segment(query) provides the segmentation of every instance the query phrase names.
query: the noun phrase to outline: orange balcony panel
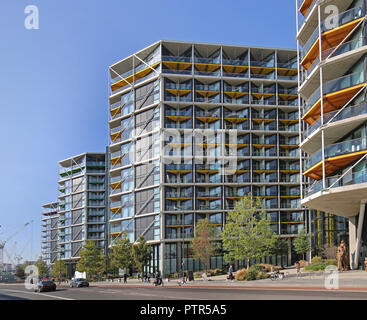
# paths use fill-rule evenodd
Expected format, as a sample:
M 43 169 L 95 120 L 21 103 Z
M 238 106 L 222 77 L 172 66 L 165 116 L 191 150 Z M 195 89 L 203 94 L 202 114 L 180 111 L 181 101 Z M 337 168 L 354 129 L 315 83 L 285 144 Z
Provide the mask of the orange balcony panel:
M 304 0 L 299 9 L 299 10 L 303 16 L 306 16 L 307 13 L 313 1 L 314 0 Z
M 121 163 L 121 159 L 122 161 L 121 157 L 115 157 L 117 158 L 112 158 L 110 161 L 112 166 L 116 165 Z
M 121 138 L 121 130 L 120 132 L 114 133 L 110 135 L 112 141 L 116 141 L 116 140 Z
M 354 95 L 366 84 L 360 84 L 355 86 L 329 94 L 324 96 L 324 114 L 337 110 L 344 106 L 348 101 L 354 97 Z M 309 109 L 306 113 L 302 118 L 306 122 L 311 125 L 320 117 L 321 113 L 321 99 L 319 99 L 315 105 Z
M 166 116 L 168 119 L 178 122 L 186 121 L 192 118 L 191 116 Z
M 152 72 L 153 72 L 152 68 L 153 69 L 159 65 L 160 63 L 159 61 L 151 66 L 144 69 L 135 73 L 135 74 L 129 76 L 111 85 L 112 92 L 113 91 L 114 91 L 125 86 L 129 83 L 132 84 L 134 80 L 136 81 L 143 78 Z
M 328 31 L 322 34 L 322 51 L 338 46 L 347 36 L 361 20 L 365 18 L 360 18 L 343 25 L 334 29 Z M 319 40 L 318 38 L 311 48 L 307 53 L 301 62 L 301 65 L 307 70 L 312 66 L 314 62 L 319 56 Z
M 226 118 L 228 117 L 224 118 L 227 121 L 233 123 L 241 123 L 249 119 L 247 118 Z
M 167 173 L 176 174 L 187 174 L 192 172 L 192 170 L 166 170 Z
M 167 91 L 176 96 L 182 96 L 187 94 L 191 92 L 191 90 L 175 89 L 166 89 Z
M 195 63 L 195 67 L 198 71 L 209 72 L 213 72 L 219 69 L 220 67 L 220 65 L 218 64 L 211 64 L 199 63 Z
M 110 111 L 111 116 L 114 117 L 119 114 L 121 113 L 121 111 L 122 107 L 120 106 L 111 110 Z
M 227 65 L 223 65 L 223 70 L 228 73 L 240 73 L 246 71 L 248 68 L 248 66 L 241 66 Z
M 367 149 L 363 151 L 361 151 L 347 154 L 326 159 L 325 160 L 325 175 L 328 176 L 338 170 L 357 160 L 367 153 Z M 321 180 L 323 175 L 322 160 L 306 171 L 304 175 L 311 178 L 315 180 Z
M 195 117 L 199 120 L 205 123 L 211 123 L 219 120 L 221 118 L 217 117 Z
M 225 94 L 226 95 L 232 98 L 236 99 L 244 96 L 250 94 L 247 92 L 224 92 Z
M 163 62 L 164 66 L 165 66 L 172 70 L 186 70 L 192 66 L 192 63 L 184 62 L 177 62 L 165 61 Z

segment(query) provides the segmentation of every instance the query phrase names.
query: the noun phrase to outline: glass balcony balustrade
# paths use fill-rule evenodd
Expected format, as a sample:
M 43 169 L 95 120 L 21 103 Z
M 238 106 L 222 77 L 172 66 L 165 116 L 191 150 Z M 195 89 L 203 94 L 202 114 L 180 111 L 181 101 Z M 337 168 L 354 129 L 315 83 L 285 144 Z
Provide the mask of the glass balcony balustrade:
M 248 58 L 240 59 L 227 59 L 223 58 L 222 63 L 223 65 L 240 66 L 248 66 Z
M 326 159 L 346 154 L 360 151 L 366 149 L 366 141 L 361 138 L 357 138 L 359 139 L 350 140 L 342 142 L 327 146 L 324 151 L 325 155 L 325 159 Z M 321 149 L 310 157 L 306 165 L 306 171 L 312 167 L 318 163 L 322 161 L 322 151 Z
M 361 115 L 367 114 L 367 106 L 366 101 L 362 103 L 354 106 L 347 107 L 344 109 L 340 111 L 340 110 L 335 111 L 324 114 L 324 121 L 327 125 L 327 123 L 332 123 L 350 118 Z M 310 126 L 308 128 L 304 133 L 304 138 L 308 137 L 320 127 L 321 123 L 321 118 L 320 118 L 316 121 Z
M 190 56 L 169 56 L 165 55 L 163 56 L 162 57 L 162 61 L 182 62 L 191 63 L 192 61 L 192 57 Z
M 362 183 L 367 183 L 367 170 L 361 170 L 363 171 L 354 172 L 343 176 L 341 175 L 337 175 L 325 178 L 325 188 L 336 188 L 349 185 L 361 184 Z M 305 196 L 307 197 L 320 191 L 323 190 L 323 181 L 321 180 L 316 182 L 307 189 L 305 191 Z
M 210 64 L 219 64 L 221 63 L 221 59 L 219 55 L 218 57 L 212 58 L 195 57 L 194 60 L 195 63 Z
M 182 190 L 180 191 L 167 191 L 165 194 L 167 199 L 168 198 L 191 198 L 193 197 L 192 192 L 192 190 Z
M 323 84 L 324 95 L 327 95 L 333 93 L 352 87 L 362 84 L 366 81 L 366 77 L 364 71 L 346 75 L 341 77 L 327 82 Z M 306 114 L 315 104 L 321 97 L 320 92 L 320 88 L 315 90 L 315 91 L 308 100 L 306 105 L 304 109 L 304 114 Z
M 287 62 L 277 62 L 277 66 L 278 68 L 287 69 L 297 69 L 298 67 L 297 60 L 293 61 Z
M 166 82 L 165 84 L 165 88 L 168 89 L 185 90 L 192 90 L 192 81 L 185 83 L 180 83 Z
M 275 61 L 276 60 L 272 59 L 268 61 L 264 61 L 252 60 L 250 62 L 250 66 L 254 67 L 271 68 L 275 68 Z
M 333 18 L 333 24 L 330 23 L 330 18 L 324 20 L 321 24 L 321 33 L 324 33 L 335 28 L 330 29 L 330 25 L 338 27 L 349 23 L 362 17 L 365 13 L 362 7 L 355 7 L 339 14 L 339 15 Z M 301 52 L 302 58 L 304 58 L 317 40 L 319 36 L 319 28 L 317 27 L 311 36 L 303 47 Z
M 192 117 L 193 113 L 192 109 L 188 109 L 184 110 L 183 109 L 179 110 L 167 109 L 165 111 L 166 116 L 179 116 L 188 117 Z

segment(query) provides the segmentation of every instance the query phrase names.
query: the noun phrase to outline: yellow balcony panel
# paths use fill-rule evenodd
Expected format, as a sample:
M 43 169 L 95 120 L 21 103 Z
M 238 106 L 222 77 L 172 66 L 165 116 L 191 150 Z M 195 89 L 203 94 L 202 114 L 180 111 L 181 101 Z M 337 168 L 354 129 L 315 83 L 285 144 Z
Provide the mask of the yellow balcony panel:
M 151 66 L 143 69 L 123 79 L 122 79 L 115 83 L 111 85 L 112 92 L 113 91 L 114 91 L 121 88 L 125 86 L 129 83 L 132 84 L 134 80 L 136 81 L 143 78 L 152 72 L 153 72 L 152 67 L 153 69 L 156 68 L 160 63 L 159 61 Z
M 214 174 L 219 173 L 219 170 L 206 170 L 202 169 L 204 170 L 197 170 L 198 173 L 203 174 Z
M 313 0 L 304 0 L 301 5 L 299 9 L 299 10 L 303 16 L 307 16 L 306 15 L 309 9 L 313 2 Z
M 248 120 L 248 118 L 231 118 L 225 117 L 224 119 L 229 122 L 239 124 L 237 123 L 241 123 Z
M 297 170 L 280 170 L 280 172 L 286 174 L 291 174 L 298 173 L 301 171 Z
M 275 70 L 275 67 L 262 67 L 252 66 L 251 69 L 251 73 L 257 75 L 267 75 L 271 73 Z
M 367 153 L 367 149 L 363 151 L 361 151 L 347 154 L 326 159 L 325 160 L 325 175 L 328 176 L 338 170 L 357 160 Z M 305 172 L 304 171 L 304 175 L 311 178 L 315 180 L 322 180 L 323 170 L 322 160 L 312 167 Z
M 297 69 L 285 68 L 279 68 L 277 69 L 278 71 L 278 75 L 283 76 L 292 76 L 296 75 L 298 71 Z
M 186 121 L 192 118 L 193 117 L 187 116 L 166 116 L 167 118 L 176 122 L 179 122 Z
M 110 111 L 111 116 L 114 117 L 119 114 L 121 113 L 121 111 L 122 107 L 120 106 L 111 110 Z
M 249 67 L 247 66 L 243 66 L 227 65 L 223 65 L 223 70 L 227 73 L 240 73 L 245 71 L 248 70 Z
M 170 228 L 174 228 L 189 227 L 193 227 L 193 225 L 191 224 L 182 224 L 180 225 L 168 225 L 166 226 Z
M 303 224 L 306 222 L 302 221 L 291 221 L 287 222 L 281 222 L 281 224 Z
M 328 31 L 322 34 L 322 52 L 329 49 L 338 46 L 353 29 L 360 21 L 364 19 L 364 18 L 357 19 L 348 23 Z M 319 39 L 317 39 L 310 49 L 301 61 L 301 65 L 307 70 L 312 66 L 314 62 L 319 56 Z
M 272 122 L 277 120 L 275 119 L 268 119 L 258 118 L 254 118 L 252 119 L 255 123 L 260 124 L 263 122 L 266 122 L 264 123 L 269 122 L 267 123 Z
M 292 145 L 294 144 L 290 145 L 280 145 L 281 148 L 286 149 L 297 149 L 298 147 L 298 145 Z
M 112 141 L 116 141 L 116 140 L 121 138 L 121 131 L 119 132 L 117 132 L 110 135 Z
M 274 93 L 252 93 L 252 97 L 253 96 L 257 99 L 266 98 L 264 99 L 269 98 L 275 95 Z
M 345 89 L 325 95 L 324 98 L 324 114 L 337 110 L 344 106 L 366 83 L 363 83 L 358 85 Z M 302 119 L 311 125 L 320 117 L 321 113 L 321 98 L 303 115 Z
M 225 92 L 223 93 L 230 97 L 234 99 L 240 98 L 244 96 L 250 94 L 247 92 Z
M 247 146 L 249 146 L 249 144 L 225 144 L 225 146 L 232 148 L 237 147 L 237 149 L 239 149 L 243 148 Z
M 234 200 L 240 200 L 241 198 L 241 196 L 229 196 L 227 197 L 226 195 L 225 199 Z
M 183 96 L 191 92 L 191 90 L 183 89 L 166 89 L 167 91 L 176 96 Z
M 219 69 L 221 65 L 219 64 L 211 64 L 199 63 L 195 63 L 195 67 L 198 71 L 209 72 L 213 72 Z
M 165 66 L 172 70 L 186 70 L 192 66 L 192 63 L 188 62 L 178 62 L 168 61 L 164 61 L 163 64 Z
M 221 118 L 217 117 L 195 117 L 200 121 L 206 123 L 211 123 L 219 120 Z
M 113 237 L 116 237 L 122 234 L 122 232 L 113 232 L 109 234 Z
M 116 213 L 121 213 L 121 206 L 117 206 L 119 207 L 112 207 L 111 210 L 110 208 L 111 212 Z
M 115 157 L 111 159 L 110 158 L 111 165 L 115 165 L 121 163 L 121 158 L 122 160 L 121 156 L 117 156 L 119 157 Z
M 197 93 L 204 97 L 212 97 L 220 93 L 220 91 L 216 91 L 200 90 L 196 90 L 196 94 Z
M 217 143 L 198 143 L 195 145 L 197 145 L 205 149 L 210 148 L 218 147 L 220 145 Z
M 298 123 L 299 121 L 300 120 L 290 119 L 280 119 L 279 121 L 282 123 L 287 124 L 294 123 Z
M 219 196 L 204 196 L 200 197 L 200 196 L 196 198 L 199 200 L 217 200 L 222 198 Z
M 279 97 L 283 100 L 288 101 L 293 100 L 299 97 L 297 96 L 299 95 L 293 94 L 279 94 Z
M 170 197 L 166 198 L 167 200 L 178 201 L 183 201 L 190 200 L 193 198 L 191 197 Z
M 110 183 L 112 184 L 110 185 L 112 189 L 120 189 L 122 184 L 121 181 L 117 181 L 119 182 Z
M 285 199 L 295 199 L 300 198 L 300 195 L 288 195 L 286 196 L 280 196 L 280 198 Z
M 187 174 L 192 172 L 192 170 L 166 170 L 167 173 L 176 174 L 174 175 L 183 174 Z

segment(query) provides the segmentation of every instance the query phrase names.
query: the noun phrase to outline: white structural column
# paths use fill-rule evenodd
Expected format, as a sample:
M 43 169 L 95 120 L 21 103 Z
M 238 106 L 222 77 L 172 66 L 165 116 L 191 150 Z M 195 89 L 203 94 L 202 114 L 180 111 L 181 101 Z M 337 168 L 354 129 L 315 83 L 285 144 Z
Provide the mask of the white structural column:
M 361 247 L 361 240 L 363 228 L 365 212 L 366 202 L 367 204 L 367 199 L 360 202 L 360 208 L 358 220 L 358 225 L 357 222 L 357 216 L 353 217 L 349 219 L 349 241 L 350 261 L 350 265 L 351 269 L 358 269 L 358 263 L 359 255 Z

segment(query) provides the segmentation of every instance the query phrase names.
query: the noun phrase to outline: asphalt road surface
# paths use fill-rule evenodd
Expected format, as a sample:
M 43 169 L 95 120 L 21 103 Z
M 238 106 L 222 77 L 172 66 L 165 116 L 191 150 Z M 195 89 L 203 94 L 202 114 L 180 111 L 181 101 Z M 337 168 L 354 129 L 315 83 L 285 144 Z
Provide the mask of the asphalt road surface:
M 308 290 L 306 291 L 294 290 L 254 289 L 256 288 L 247 289 L 231 288 L 227 289 L 209 288 L 171 287 L 113 287 L 100 287 L 78 288 L 58 287 L 57 292 L 50 292 L 36 293 L 30 290 L 25 289 L 24 285 L 14 285 L 0 284 L 0 300 L 103 300 L 197 300 L 195 301 L 216 300 L 339 300 L 360 299 L 367 300 L 367 292 L 333 291 L 327 291 Z

